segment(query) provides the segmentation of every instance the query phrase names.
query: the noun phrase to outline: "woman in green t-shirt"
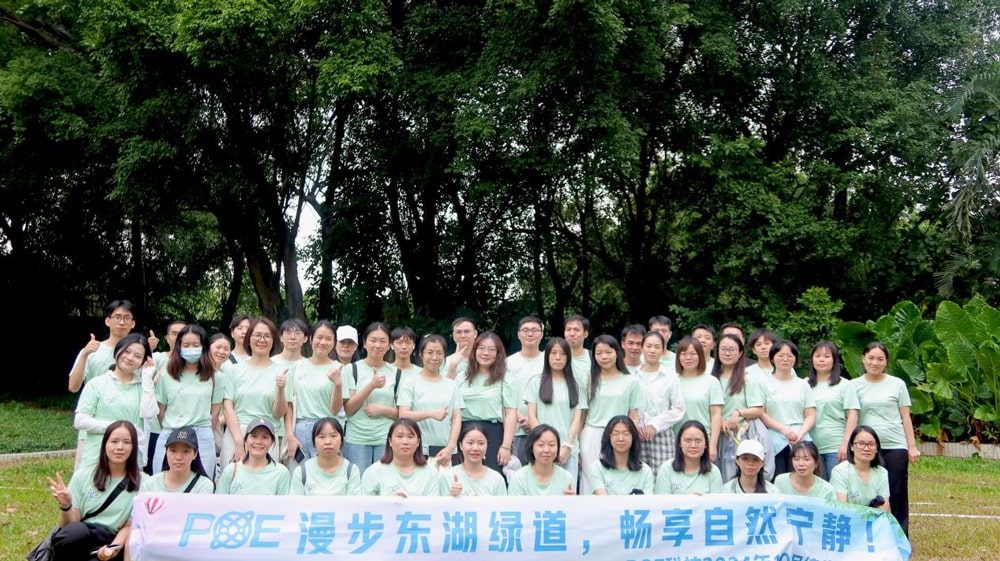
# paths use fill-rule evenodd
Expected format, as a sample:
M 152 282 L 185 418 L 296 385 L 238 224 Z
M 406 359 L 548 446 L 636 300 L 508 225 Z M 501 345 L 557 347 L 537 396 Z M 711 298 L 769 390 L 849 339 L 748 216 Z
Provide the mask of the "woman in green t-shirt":
M 806 496 L 824 500 L 836 500 L 836 493 L 830 483 L 821 477 L 823 468 L 818 448 L 812 441 L 799 441 L 791 447 L 793 471 L 789 473 L 779 475 L 775 480 L 774 484 L 779 493 L 791 495 Z
M 496 333 L 486 332 L 476 338 L 469 352 L 468 368 L 456 376 L 455 382 L 460 392 L 464 407 L 462 411 L 462 427 L 466 428 L 471 422 L 478 422 L 487 432 L 489 447 L 484 461 L 488 467 L 502 474 L 502 469 L 510 460 L 516 424 L 517 393 L 506 375 L 506 352 L 502 341 Z
M 560 438 L 558 432 L 551 426 L 542 424 L 535 427 L 528 434 L 525 443 L 525 453 L 528 464 L 515 472 L 511 477 L 508 492 L 510 496 L 555 496 L 576 494 L 576 481 L 569 472 L 556 464 L 560 447 Z
M 313 449 L 317 452 L 315 456 L 298 465 L 292 473 L 290 495 L 340 496 L 345 495 L 360 495 L 360 485 L 361 475 L 359 469 L 342 456 L 344 429 L 336 418 L 328 416 L 317 420 L 312 425 L 311 440 Z
M 708 431 L 701 422 L 693 419 L 682 423 L 677 432 L 675 447 L 677 454 L 672 460 L 663 464 L 658 471 L 654 490 L 655 494 L 716 494 L 722 492 L 722 482 L 719 468 L 712 463 L 710 456 Z
M 839 464 L 835 467 L 831 476 L 831 483 L 836 493 L 838 501 L 877 508 L 890 513 L 890 488 L 888 471 L 882 466 L 880 457 L 882 453 L 881 441 L 874 429 L 864 424 L 855 428 L 850 435 L 847 460 Z
M 51 538 L 55 559 L 96 559 L 106 561 L 116 558 L 129 559 L 127 547 L 130 530 L 132 500 L 139 490 L 143 478 L 138 461 L 138 434 L 132 422 L 118 420 L 108 424 L 101 439 L 99 458 L 95 467 L 76 471 L 67 487 L 63 482 L 61 473 L 56 472 L 56 479 L 48 478 L 50 489 L 59 506 L 58 524 L 60 528 Z M 117 495 L 106 507 L 102 506 L 113 494 Z
M 589 466 L 594 487 L 593 495 L 604 495 L 652 494 L 654 487 L 654 478 L 651 468 L 641 461 L 641 436 L 634 422 L 626 415 L 617 415 L 609 421 L 602 435 L 600 457 Z
M 362 473 L 385 454 L 385 441 L 389 428 L 398 416 L 396 401 L 396 387 L 400 379 L 396 368 L 384 360 L 389 350 L 391 333 L 387 325 L 376 321 L 365 329 L 362 338 L 366 354 L 364 359 L 356 361 L 344 368 L 342 376 L 346 392 L 344 407 L 348 417 L 348 426 L 345 438 L 344 456 L 361 469 Z
M 506 484 L 502 476 L 494 470 L 487 468 L 483 461 L 487 451 L 488 441 L 485 429 L 477 423 L 470 423 L 460 433 L 458 443 L 462 463 L 450 467 L 441 475 L 441 494 L 455 496 L 507 496 Z
M 198 431 L 193 426 L 183 426 L 169 432 L 164 443 L 164 458 L 155 475 L 143 481 L 140 492 L 151 492 L 214 494 L 214 481 L 206 472 L 201 461 L 199 452 L 200 442 Z M 212 453 L 214 456 L 214 444 L 212 444 Z

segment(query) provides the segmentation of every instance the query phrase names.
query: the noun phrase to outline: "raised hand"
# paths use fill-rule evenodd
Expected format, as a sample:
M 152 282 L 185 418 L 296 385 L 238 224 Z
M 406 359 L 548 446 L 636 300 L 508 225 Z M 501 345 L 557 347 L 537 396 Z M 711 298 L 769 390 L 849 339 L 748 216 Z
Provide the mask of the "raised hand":
M 61 472 L 56 472 L 56 479 L 54 480 L 50 477 L 46 477 L 49 483 L 52 496 L 54 497 L 61 508 L 64 509 L 72 506 L 72 497 L 61 476 Z
M 95 335 L 91 332 L 89 342 L 84 346 L 81 352 L 85 357 L 97 351 L 100 346 L 100 342 L 96 340 Z

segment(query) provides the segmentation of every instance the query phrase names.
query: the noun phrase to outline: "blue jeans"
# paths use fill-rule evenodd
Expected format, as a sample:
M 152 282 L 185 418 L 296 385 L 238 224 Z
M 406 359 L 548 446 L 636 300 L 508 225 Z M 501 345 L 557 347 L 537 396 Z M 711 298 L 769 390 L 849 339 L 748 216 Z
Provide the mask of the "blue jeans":
M 345 442 L 343 450 L 343 457 L 358 466 L 361 476 L 370 465 L 379 461 L 385 452 L 385 445 L 368 445 L 348 443 Z
M 823 467 L 823 478 L 829 482 L 833 467 L 834 467 L 839 463 L 837 460 L 837 452 L 833 452 L 831 453 L 825 453 L 821 454 L 821 460 Z

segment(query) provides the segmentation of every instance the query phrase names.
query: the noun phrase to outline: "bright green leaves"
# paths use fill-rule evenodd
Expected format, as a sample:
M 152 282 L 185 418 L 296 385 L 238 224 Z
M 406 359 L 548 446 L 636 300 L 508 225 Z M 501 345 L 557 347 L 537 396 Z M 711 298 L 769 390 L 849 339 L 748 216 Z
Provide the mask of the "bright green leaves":
M 952 439 L 980 431 L 990 424 L 992 432 L 997 429 L 997 411 L 1000 407 L 1000 328 L 996 309 L 977 297 L 963 306 L 947 301 L 940 304 L 933 320 L 924 320 L 918 307 L 909 302 L 900 302 L 888 314 L 865 326 L 855 323 L 843 323 L 838 330 L 845 362 L 854 377 L 864 372 L 859 358 L 861 349 L 868 341 L 879 340 L 888 346 L 890 359 L 888 371 L 908 381 L 913 404 L 912 413 L 918 417 L 922 433 L 937 438 L 942 430 Z

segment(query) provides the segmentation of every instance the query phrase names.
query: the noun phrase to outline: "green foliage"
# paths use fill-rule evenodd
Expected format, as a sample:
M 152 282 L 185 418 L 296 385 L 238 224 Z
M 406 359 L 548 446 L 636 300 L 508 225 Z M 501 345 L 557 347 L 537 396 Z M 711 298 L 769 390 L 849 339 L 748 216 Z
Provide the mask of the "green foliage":
M 765 324 L 782 337 L 795 342 L 801 351 L 800 364 L 807 367 L 809 358 L 809 351 L 818 341 L 833 340 L 840 320 L 836 317 L 843 307 L 843 303 L 830 298 L 827 288 L 813 287 L 806 290 L 797 300 L 798 307 L 769 317 L 765 316 Z M 775 312 L 768 310 L 769 315 Z
M 861 353 L 865 344 L 876 340 L 885 344 L 889 351 L 888 371 L 904 379 L 908 384 L 919 431 L 925 436 L 947 440 L 976 436 L 984 441 L 997 440 L 1000 417 L 996 414 L 1000 404 L 1000 312 L 977 296 L 963 306 L 947 300 L 939 305 L 933 319 L 925 319 L 921 310 L 911 302 L 899 302 L 887 315 L 863 325 L 845 322 L 837 329 L 845 364 L 854 378 L 863 374 Z

